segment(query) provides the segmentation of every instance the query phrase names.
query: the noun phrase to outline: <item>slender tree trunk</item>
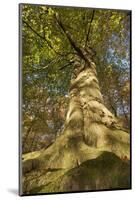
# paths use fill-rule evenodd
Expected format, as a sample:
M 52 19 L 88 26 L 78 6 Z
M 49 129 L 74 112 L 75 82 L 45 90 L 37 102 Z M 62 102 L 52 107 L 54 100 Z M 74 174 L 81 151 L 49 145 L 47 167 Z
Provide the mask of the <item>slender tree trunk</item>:
M 31 132 L 33 127 L 34 121 L 32 121 L 27 131 L 24 139 L 22 145 L 22 151 L 25 152 L 27 151 L 27 147 L 26 149 L 25 146 L 27 143 L 27 141 Z

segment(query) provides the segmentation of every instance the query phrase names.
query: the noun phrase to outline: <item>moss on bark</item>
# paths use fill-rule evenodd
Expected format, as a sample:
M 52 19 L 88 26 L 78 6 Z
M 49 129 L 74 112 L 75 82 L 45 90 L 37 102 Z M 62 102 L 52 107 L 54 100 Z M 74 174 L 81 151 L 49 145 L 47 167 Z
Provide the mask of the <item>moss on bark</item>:
M 130 167 L 128 162 L 123 161 L 113 153 L 103 151 L 97 158 L 88 160 L 79 165 L 79 164 L 75 167 L 71 169 L 67 170 L 59 169 L 52 169 L 45 172 L 44 169 L 41 173 L 39 177 L 37 176 L 36 180 L 32 181 L 29 185 L 28 192 L 26 189 L 25 193 L 41 193 L 62 192 L 77 191 L 111 189 L 129 188 L 130 186 Z M 28 177 L 32 176 L 32 174 L 27 174 Z M 30 179 L 29 182 L 30 183 Z
M 130 188 L 130 169 L 129 165 L 130 155 L 130 137 L 128 133 L 122 130 L 117 121 L 117 120 L 108 109 L 104 106 L 95 71 L 95 67 L 94 63 L 92 67 L 80 72 L 76 79 L 72 83 L 73 86 L 70 91 L 70 102 L 64 129 L 63 132 L 49 148 L 39 151 L 23 155 L 23 193 L 27 194 L 32 193 L 76 191 L 87 190 L 94 190 L 118 188 Z

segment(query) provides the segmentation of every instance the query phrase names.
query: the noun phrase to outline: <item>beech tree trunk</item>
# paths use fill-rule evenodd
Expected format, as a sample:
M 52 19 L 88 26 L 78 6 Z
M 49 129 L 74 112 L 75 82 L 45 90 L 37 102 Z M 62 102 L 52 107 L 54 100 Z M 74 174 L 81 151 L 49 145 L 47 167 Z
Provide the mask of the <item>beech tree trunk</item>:
M 69 91 L 70 100 L 64 128 L 61 134 L 51 146 L 45 149 L 23 155 L 23 193 L 30 194 L 28 193 L 57 192 L 88 190 L 94 190 L 116 188 L 130 188 L 130 169 L 129 165 L 130 153 L 130 138 L 128 133 L 123 130 L 118 123 L 116 118 L 104 105 L 97 78 L 96 67 L 93 62 L 90 63 L 84 62 L 79 58 L 77 58 L 75 64 L 75 78 L 71 80 L 71 83 Z

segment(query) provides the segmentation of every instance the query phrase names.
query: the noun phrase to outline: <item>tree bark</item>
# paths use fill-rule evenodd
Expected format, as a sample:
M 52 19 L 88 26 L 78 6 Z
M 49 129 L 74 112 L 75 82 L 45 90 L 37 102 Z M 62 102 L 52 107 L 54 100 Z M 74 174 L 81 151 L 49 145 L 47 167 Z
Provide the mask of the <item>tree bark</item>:
M 128 133 L 122 130 L 122 128 L 118 123 L 116 117 L 105 107 L 97 78 L 96 67 L 93 62 L 89 63 L 83 60 L 78 57 L 75 63 L 74 73 L 76 74 L 76 78 L 72 79 L 69 91 L 70 101 L 65 123 L 62 133 L 50 147 L 45 150 L 43 150 L 23 155 L 23 168 L 24 176 L 23 191 L 27 194 L 35 192 L 55 192 L 79 190 L 91 190 L 115 188 L 130 187 L 129 175 L 130 173 L 129 167 L 125 164 L 130 160 L 130 138 Z M 76 174 L 78 169 L 80 173 L 95 173 L 99 174 L 99 177 L 95 176 L 90 184 L 86 174 L 83 187 L 81 185 L 81 179 L 76 182 L 73 178 L 72 181 L 70 175 L 74 170 Z M 102 181 L 105 167 L 108 174 L 105 173 L 106 178 L 106 182 Z M 119 175 L 120 166 L 125 166 L 123 173 Z M 82 170 L 86 162 L 91 162 L 86 164 L 90 167 L 83 170 Z M 62 186 L 58 185 L 61 178 L 59 177 L 65 177 L 61 179 L 63 181 Z M 116 181 L 114 184 L 113 177 L 116 172 Z M 100 169 L 99 164 L 105 166 Z M 66 182 L 65 176 L 68 177 L 68 182 Z M 92 164 L 94 159 L 96 164 Z M 120 180 L 124 180 L 124 184 Z M 91 178 L 92 174 L 89 175 Z M 47 185 L 50 184 L 50 187 Z

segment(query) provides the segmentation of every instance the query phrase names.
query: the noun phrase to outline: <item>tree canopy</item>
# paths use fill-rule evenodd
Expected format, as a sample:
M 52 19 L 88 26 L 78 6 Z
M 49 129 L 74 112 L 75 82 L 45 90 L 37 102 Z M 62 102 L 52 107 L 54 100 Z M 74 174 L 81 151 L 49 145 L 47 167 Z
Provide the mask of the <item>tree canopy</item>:
M 23 4 L 21 7 L 21 16 L 22 70 L 22 146 L 21 165 L 22 163 L 21 176 L 22 180 L 21 193 L 26 194 L 80 191 L 130 188 L 130 80 L 130 11 L 104 9 L 61 7 Z
M 59 23 L 56 16 L 58 15 L 64 26 L 65 30 L 71 34 L 77 46 L 84 49 L 88 46 L 92 52 L 92 58 L 97 66 L 98 78 L 106 106 L 117 116 L 124 125 L 126 129 L 129 129 L 130 107 L 130 11 L 81 8 L 44 6 L 34 5 L 28 5 L 26 4 L 22 6 L 22 82 L 23 87 L 22 91 L 23 99 L 23 103 L 22 107 L 23 113 L 23 126 L 24 132 L 23 134 L 24 152 L 28 152 L 41 147 L 37 141 L 41 142 L 44 134 L 51 134 L 53 139 L 54 139 L 61 128 L 65 118 L 69 98 L 68 94 L 70 81 L 73 75 L 73 59 L 76 52 Z M 30 139 L 31 143 L 26 144 Z

